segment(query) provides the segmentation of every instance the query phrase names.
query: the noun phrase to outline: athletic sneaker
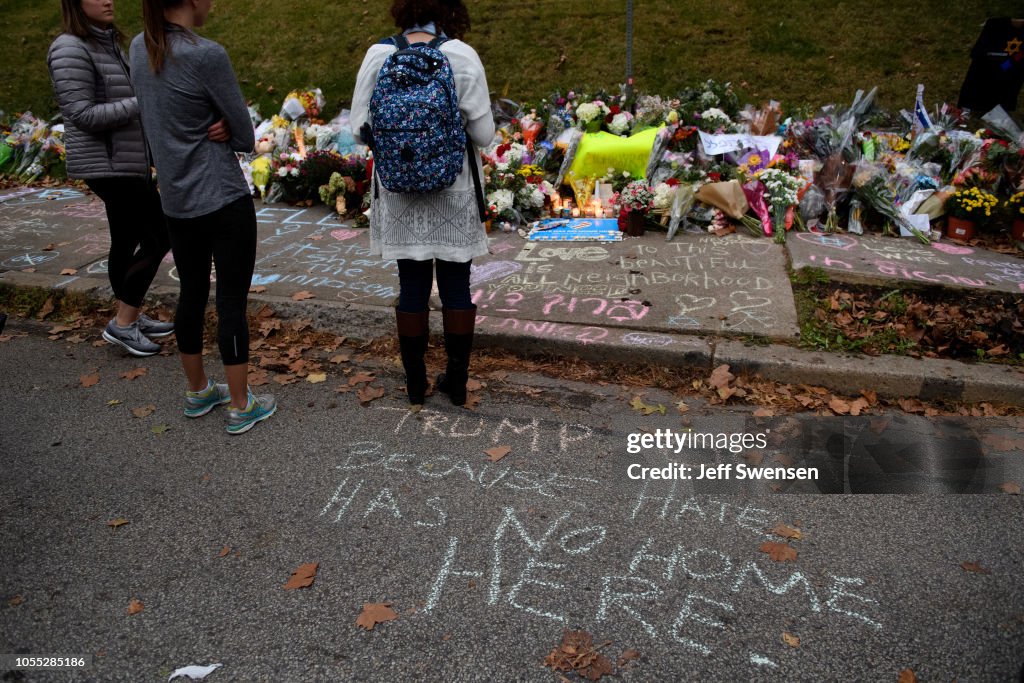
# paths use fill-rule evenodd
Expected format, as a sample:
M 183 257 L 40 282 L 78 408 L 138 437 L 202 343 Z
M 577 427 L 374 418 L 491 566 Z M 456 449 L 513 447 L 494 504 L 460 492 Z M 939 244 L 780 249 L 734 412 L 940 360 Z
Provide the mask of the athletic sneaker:
M 137 320 L 140 329 L 144 335 L 150 338 L 162 338 L 173 334 L 175 327 L 173 322 L 165 322 L 154 320 L 142 313 Z
M 116 324 L 116 320 L 110 320 L 102 334 L 103 339 L 111 343 L 119 345 L 133 355 L 142 357 L 154 355 L 161 351 L 161 347 L 143 334 L 137 321 L 128 327 L 121 327 Z
M 187 391 L 185 397 L 185 404 L 184 413 L 186 417 L 197 418 L 207 414 L 217 406 L 229 403 L 231 399 L 228 384 L 218 384 L 208 379 L 207 387 L 200 392 Z
M 256 396 L 249 390 L 248 397 L 248 403 L 245 410 L 240 410 L 229 406 L 228 411 L 226 431 L 233 435 L 241 434 L 249 430 L 257 423 L 270 417 L 276 410 L 276 401 L 272 395 L 268 394 Z

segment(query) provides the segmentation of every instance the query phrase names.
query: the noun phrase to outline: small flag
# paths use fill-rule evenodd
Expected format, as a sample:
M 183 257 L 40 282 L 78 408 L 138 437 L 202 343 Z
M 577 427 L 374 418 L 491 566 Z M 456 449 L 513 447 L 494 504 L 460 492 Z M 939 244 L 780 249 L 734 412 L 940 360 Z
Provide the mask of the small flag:
M 933 126 L 924 104 L 924 84 L 918 84 L 914 112 L 914 127 L 918 130 L 930 130 Z

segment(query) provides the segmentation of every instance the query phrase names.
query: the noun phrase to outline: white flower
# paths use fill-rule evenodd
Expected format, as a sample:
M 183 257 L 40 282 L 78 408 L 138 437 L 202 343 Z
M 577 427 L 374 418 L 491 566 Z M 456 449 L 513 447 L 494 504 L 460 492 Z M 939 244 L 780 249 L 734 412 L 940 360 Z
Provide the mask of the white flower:
M 281 166 L 277 171 L 277 175 L 280 177 L 284 177 L 288 175 L 289 170 L 287 166 Z
M 532 184 L 528 184 L 519 191 L 520 204 L 528 208 L 539 208 L 543 206 L 544 202 L 544 195 L 541 191 L 538 186 Z
M 621 135 L 623 133 L 628 132 L 632 124 L 633 116 L 627 112 L 620 112 L 614 116 L 612 120 L 607 126 L 612 133 Z
M 669 207 L 673 202 L 677 188 L 665 183 L 659 183 L 654 189 L 654 195 L 653 206 L 657 209 L 664 209 Z
M 588 123 L 600 117 L 607 115 L 610 111 L 606 105 L 600 101 L 586 102 L 579 105 L 576 111 L 576 115 L 578 120 L 583 123 Z
M 503 189 L 499 189 L 489 194 L 487 197 L 488 204 L 495 206 L 497 213 L 501 213 L 508 209 L 511 209 L 514 203 L 514 196 L 511 190 Z

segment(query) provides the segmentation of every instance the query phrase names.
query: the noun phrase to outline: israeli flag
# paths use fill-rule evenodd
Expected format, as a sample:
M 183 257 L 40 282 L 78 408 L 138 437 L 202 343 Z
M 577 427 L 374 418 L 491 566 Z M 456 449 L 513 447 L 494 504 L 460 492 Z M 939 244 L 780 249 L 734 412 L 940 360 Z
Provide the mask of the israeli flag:
M 924 84 L 918 84 L 914 110 L 914 125 L 916 129 L 930 130 L 934 127 L 927 112 L 924 102 Z

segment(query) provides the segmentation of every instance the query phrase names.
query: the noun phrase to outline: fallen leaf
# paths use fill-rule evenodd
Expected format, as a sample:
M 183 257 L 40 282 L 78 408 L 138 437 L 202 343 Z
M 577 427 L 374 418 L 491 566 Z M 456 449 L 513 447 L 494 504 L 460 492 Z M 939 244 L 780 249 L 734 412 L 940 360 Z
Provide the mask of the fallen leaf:
M 143 367 L 139 367 L 121 374 L 121 377 L 127 380 L 133 380 L 139 377 L 145 376 L 148 373 L 148 369 Z
M 267 290 L 266 286 L 259 285 L 261 286 L 255 286 L 250 288 L 248 292 L 258 294 L 266 292 Z
M 310 373 L 307 378 L 307 382 L 315 384 L 325 382 L 327 378 L 326 373 Z
M 60 271 L 60 275 L 72 276 L 77 274 L 77 269 L 71 268 L 65 268 Z
M 218 555 L 219 558 L 223 558 L 231 552 L 231 547 L 229 546 L 224 546 Z
M 54 335 L 59 334 L 73 330 L 74 328 L 64 325 L 56 325 L 49 330 L 49 334 Z
M 8 605 L 11 607 L 16 607 L 24 602 L 24 599 L 19 595 L 13 597 L 8 600 Z
M 992 572 L 982 566 L 977 562 L 964 562 L 960 564 L 964 570 L 969 572 L 983 574 L 989 574 Z
M 786 543 L 766 542 L 760 546 L 760 551 L 768 554 L 772 560 L 777 562 L 794 561 L 797 559 L 797 551 Z
M 918 679 L 916 675 L 910 668 L 900 671 L 898 678 L 897 683 L 918 683 Z
M 829 402 L 828 407 L 834 412 L 841 415 L 845 415 L 851 413 L 851 404 L 837 397 L 833 397 Z
M 269 383 L 268 374 L 265 370 L 257 370 L 249 373 L 248 378 L 248 384 L 251 386 L 263 386 Z
M 1024 440 L 1016 439 L 1016 440 L 994 434 L 986 434 L 980 438 L 983 443 L 995 450 L 1003 451 L 1020 450 L 1024 450 Z
M 301 301 L 310 299 L 315 298 L 314 294 L 308 291 L 301 291 L 292 295 L 292 300 L 297 301 Z
M 273 377 L 273 381 L 283 386 L 288 385 L 297 381 L 299 379 L 293 375 L 289 374 L 278 374 Z
M 1022 491 L 1022 488 L 1020 484 L 1015 482 L 1007 482 L 997 487 L 1004 492 L 1011 495 L 1021 495 Z
M 385 392 L 384 387 L 375 387 L 368 385 L 361 388 L 357 391 L 357 397 L 361 403 L 365 404 L 384 396 Z
M 390 607 L 391 603 L 364 603 L 363 609 L 356 622 L 357 626 L 371 631 L 377 624 L 397 619 L 399 615 Z
M 339 364 L 344 362 L 348 362 L 351 358 L 351 354 L 345 353 L 333 356 L 328 361 L 333 364 Z
M 73 344 L 78 344 L 84 342 L 87 338 L 81 335 L 77 334 L 67 337 L 66 340 L 67 342 Z
M 676 404 L 676 408 L 679 414 L 683 414 L 687 413 L 690 409 L 688 405 L 684 402 L 681 401 Z
M 127 609 L 128 615 L 134 615 L 144 610 L 144 605 L 138 600 L 133 598 L 130 603 Z
M 782 635 L 782 639 L 785 643 L 791 647 L 796 648 L 800 646 L 800 641 L 799 637 L 788 632 L 784 632 Z
M 632 661 L 639 660 L 641 655 L 637 650 L 633 649 L 628 649 L 621 654 L 617 662 L 618 666 L 623 666 L 627 663 Z
M 478 406 L 481 400 L 479 394 L 475 393 L 468 393 L 464 406 L 466 409 L 473 410 Z
M 293 590 L 312 586 L 315 579 L 318 568 L 318 563 L 308 563 L 300 566 L 293 572 L 290 579 L 283 587 L 286 590 Z
M 730 372 L 730 366 L 726 364 L 723 364 L 714 369 L 708 381 L 711 387 L 718 389 L 722 389 L 728 386 L 731 381 L 735 379 L 735 375 Z
M 129 520 L 123 518 L 119 518 L 114 520 L 107 522 L 107 525 L 113 528 L 117 528 L 121 526 L 129 524 Z
M 165 425 L 158 425 L 151 428 L 151 432 L 157 435 L 163 434 L 171 429 L 170 425 L 163 424 Z
M 614 663 L 599 651 L 611 644 L 610 640 L 598 646 L 594 646 L 591 634 L 581 631 L 574 631 L 564 630 L 562 643 L 554 648 L 544 660 L 544 665 L 556 672 L 574 672 L 589 680 L 596 681 L 605 675 L 610 675 L 614 673 Z
M 142 418 L 146 417 L 155 412 L 156 406 L 152 404 L 149 405 L 132 409 L 131 412 L 134 416 L 138 418 Z
M 650 415 L 657 412 L 663 415 L 667 414 L 666 407 L 660 404 L 656 406 L 647 404 L 637 395 L 630 404 L 633 409 L 646 415 Z
M 50 243 L 40 249 L 43 251 L 52 251 L 55 249 L 56 245 L 54 243 Z
M 767 408 L 759 408 L 753 412 L 753 417 L 771 417 L 775 416 L 775 411 Z
M 796 540 L 802 540 L 802 534 L 800 530 L 788 526 L 781 522 L 771 529 L 771 533 L 784 538 Z
M 361 383 L 369 383 L 375 380 L 374 374 L 370 373 L 360 372 L 349 379 L 348 386 L 355 386 Z
M 37 319 L 42 320 L 51 314 L 55 309 L 52 296 L 46 300 L 46 301 L 41 308 L 37 314 Z
M 491 462 L 498 462 L 509 454 L 512 449 L 507 446 L 499 446 L 483 451 Z
M 82 388 L 88 388 L 93 386 L 99 383 L 100 379 L 99 373 L 96 373 L 88 375 L 84 375 L 80 377 L 80 384 Z
M 484 387 L 478 380 L 472 379 L 467 380 L 466 388 L 467 392 L 478 391 Z
M 116 399 L 112 399 L 105 404 L 108 406 L 112 406 L 121 405 L 123 402 L 120 400 Z

